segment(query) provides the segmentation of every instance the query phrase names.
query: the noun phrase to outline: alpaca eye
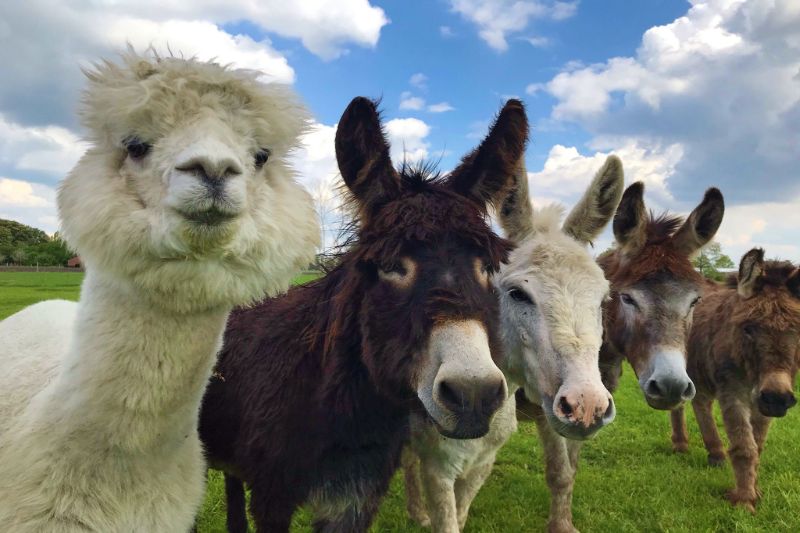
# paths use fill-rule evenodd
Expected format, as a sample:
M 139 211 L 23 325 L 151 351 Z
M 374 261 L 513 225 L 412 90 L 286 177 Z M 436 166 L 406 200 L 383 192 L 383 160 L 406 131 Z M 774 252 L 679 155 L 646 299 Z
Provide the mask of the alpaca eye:
M 261 149 L 257 151 L 254 157 L 256 167 L 261 168 L 268 160 L 271 152 L 267 149 Z
M 150 143 L 145 142 L 138 137 L 133 136 L 125 139 L 123 142 L 129 156 L 134 160 L 139 160 L 145 157 L 149 152 L 152 146 Z
M 508 291 L 508 295 L 515 301 L 522 303 L 533 304 L 533 302 L 529 295 L 526 292 L 519 288 L 513 288 Z

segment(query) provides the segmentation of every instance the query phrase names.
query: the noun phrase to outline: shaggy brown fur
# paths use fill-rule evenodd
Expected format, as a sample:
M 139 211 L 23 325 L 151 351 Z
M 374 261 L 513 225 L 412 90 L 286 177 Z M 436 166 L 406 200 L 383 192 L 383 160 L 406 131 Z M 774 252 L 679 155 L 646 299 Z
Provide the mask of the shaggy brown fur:
M 738 276 L 731 276 L 724 287 L 718 286 L 697 306 L 689 343 L 688 370 L 699 391 L 692 402 L 708 453 L 709 464 L 718 465 L 724 463 L 725 453 L 711 412 L 713 400 L 718 398 L 730 443 L 729 451 L 736 478 L 736 488 L 726 495 L 733 504 L 739 504 L 753 512 L 760 494 L 757 488 L 757 468 L 771 418 L 783 416 L 796 402 L 793 394 L 794 382 L 800 362 L 800 270 L 789 262 L 763 261 L 764 250 L 754 249 L 743 257 Z M 682 407 L 672 412 L 674 449 L 685 452 L 688 442 L 683 412 Z
M 611 285 L 611 297 L 604 307 L 604 343 L 601 350 L 600 363 L 604 382 L 612 393 L 617 387 L 623 358 L 627 358 L 639 377 L 650 365 L 654 350 L 661 346 L 674 347 L 676 351 L 683 351 L 691 323 L 691 300 L 682 303 L 681 298 L 687 294 L 701 295 L 704 285 L 703 279 L 696 271 L 690 261 L 691 254 L 713 237 L 722 220 L 724 205 L 721 193 L 715 188 L 708 189 L 701 203 L 684 222 L 681 217 L 667 214 L 656 216 L 646 211 L 643 199 L 644 184 L 637 182 L 628 187 L 617 210 L 613 225 L 616 242 L 614 249 L 600 256 L 598 261 Z M 651 406 L 662 409 L 671 408 L 682 398 L 652 399 L 646 395 Z M 634 301 L 631 294 L 639 294 L 642 301 Z
M 499 357 L 498 303 L 485 278 L 505 261 L 511 245 L 493 233 L 486 222 L 486 203 L 498 199 L 526 146 L 527 122 L 521 102 L 509 101 L 481 146 L 447 180 L 405 170 L 398 173 L 392 166 L 374 103 L 356 98 L 339 121 L 336 142 L 337 156 L 344 181 L 352 193 L 361 219 L 354 240 L 338 266 L 323 278 L 280 297 L 232 313 L 216 372 L 204 399 L 200 428 L 211 466 L 226 471 L 229 531 L 247 531 L 242 480 L 252 488 L 251 509 L 259 532 L 287 531 L 294 510 L 307 502 L 316 517 L 316 531 L 342 532 L 367 531 L 407 440 L 409 412 L 422 409 L 415 383 L 431 357 L 426 347 L 435 325 L 467 318 L 480 322 L 487 335 L 492 356 Z M 474 416 L 454 413 L 464 437 L 484 434 L 500 398 L 476 405 Z

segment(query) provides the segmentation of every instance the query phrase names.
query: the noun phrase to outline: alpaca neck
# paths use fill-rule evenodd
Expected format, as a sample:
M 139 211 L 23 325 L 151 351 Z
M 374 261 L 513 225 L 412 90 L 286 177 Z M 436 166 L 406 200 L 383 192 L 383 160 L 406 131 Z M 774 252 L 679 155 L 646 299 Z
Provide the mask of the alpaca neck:
M 89 438 L 103 442 L 120 450 L 139 452 L 150 450 L 153 446 L 177 446 L 195 431 L 199 405 L 218 350 L 228 313 L 228 308 L 219 308 L 191 314 L 181 314 L 165 310 L 147 299 L 127 281 L 121 282 L 102 273 L 89 271 L 83 285 L 72 345 L 68 349 L 59 374 L 44 397 L 49 399 L 42 413 L 63 428 L 70 428 L 72 440 L 77 427 Z

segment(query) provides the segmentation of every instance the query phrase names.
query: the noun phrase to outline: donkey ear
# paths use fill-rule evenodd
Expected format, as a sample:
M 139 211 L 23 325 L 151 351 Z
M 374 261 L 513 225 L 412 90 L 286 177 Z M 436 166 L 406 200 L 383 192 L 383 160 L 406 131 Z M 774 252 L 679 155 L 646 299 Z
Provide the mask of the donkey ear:
M 624 254 L 633 255 L 643 247 L 646 242 L 646 234 L 647 216 L 643 198 L 644 188 L 644 183 L 640 181 L 629 186 L 625 191 L 620 202 L 613 220 L 613 232 L 617 243 Z
M 786 284 L 791 294 L 796 298 L 800 299 L 800 268 L 797 268 L 789 277 Z
M 607 159 L 580 200 L 572 210 L 564 222 L 563 231 L 580 242 L 589 243 L 599 234 L 612 218 L 619 204 L 624 186 L 624 174 L 621 160 L 617 156 L 611 155 Z
M 338 165 L 344 182 L 362 206 L 373 207 L 398 195 L 401 189 L 399 176 L 393 166 L 389 154 L 389 146 L 383 132 L 375 102 L 363 97 L 356 97 L 351 101 L 339 121 L 335 138 L 335 148 Z
M 754 248 L 745 254 L 740 261 L 738 276 L 737 291 L 742 298 L 748 298 L 753 295 L 756 289 L 756 283 L 763 273 L 764 269 L 764 250 L 760 248 Z
M 511 186 L 499 210 L 499 220 L 500 224 L 506 232 L 508 239 L 514 242 L 519 242 L 526 236 L 533 232 L 533 212 L 529 196 L 528 177 L 524 161 L 521 159 L 512 178 Z
M 672 240 L 677 250 L 688 256 L 692 255 L 713 239 L 722 221 L 724 213 L 724 200 L 721 192 L 716 188 L 709 188 L 705 193 L 703 200 L 692 212 L 682 226 L 673 236 Z
M 450 175 L 449 182 L 455 191 L 474 200 L 483 205 L 489 202 L 496 204 L 502 201 L 512 177 L 516 172 L 519 161 L 523 158 L 528 135 L 528 122 L 524 107 L 521 101 L 514 99 L 507 102 L 498 115 L 487 136 L 478 148 L 463 158 L 462 162 Z

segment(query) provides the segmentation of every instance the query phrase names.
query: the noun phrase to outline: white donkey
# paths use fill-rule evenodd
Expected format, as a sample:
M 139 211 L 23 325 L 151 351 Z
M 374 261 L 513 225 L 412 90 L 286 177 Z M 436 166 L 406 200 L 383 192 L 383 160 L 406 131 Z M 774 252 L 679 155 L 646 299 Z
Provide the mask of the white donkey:
M 505 355 L 501 367 L 508 382 L 510 396 L 494 417 L 488 435 L 472 440 L 454 440 L 443 437 L 422 417 L 413 417 L 411 421 L 411 442 L 404 456 L 408 512 L 415 520 L 439 533 L 456 533 L 464 527 L 471 503 L 490 473 L 497 453 L 517 428 L 515 393 L 519 389 L 538 406 L 536 422 L 546 453 L 546 478 L 551 489 L 574 477 L 578 447 L 570 454 L 571 447 L 563 437 L 580 440 L 587 438 L 614 419 L 615 413 L 613 399 L 602 383 L 598 366 L 598 355 L 602 340 L 602 306 L 610 287 L 586 247 L 611 219 L 621 198 L 624 183 L 622 164 L 616 156 L 610 156 L 560 228 L 561 209 L 554 206 L 533 212 L 528 195 L 527 176 L 523 165 L 516 177 L 516 183 L 500 210 L 500 221 L 508 236 L 518 247 L 493 280 L 499 294 Z M 551 504 L 550 531 L 574 531 L 571 521 L 571 490 L 567 496 L 561 491 Z

